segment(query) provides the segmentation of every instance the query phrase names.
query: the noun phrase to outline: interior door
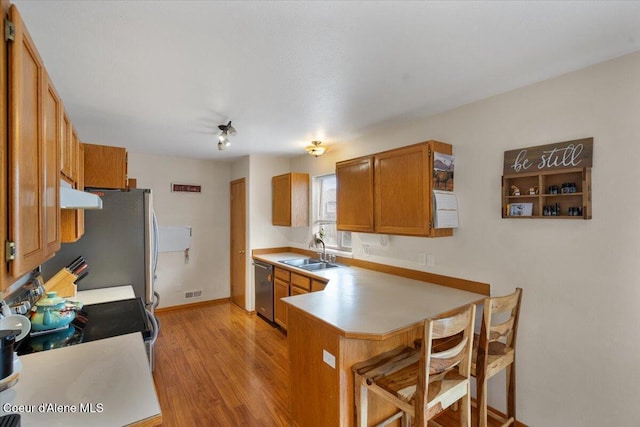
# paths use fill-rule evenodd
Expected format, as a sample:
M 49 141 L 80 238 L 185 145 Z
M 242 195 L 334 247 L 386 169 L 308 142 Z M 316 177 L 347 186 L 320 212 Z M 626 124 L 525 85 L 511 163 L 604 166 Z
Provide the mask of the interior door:
M 230 278 L 231 285 L 230 293 L 232 301 L 243 309 L 246 309 L 246 184 L 245 177 L 237 180 L 232 181 L 230 185 L 230 193 L 231 197 L 230 206 Z

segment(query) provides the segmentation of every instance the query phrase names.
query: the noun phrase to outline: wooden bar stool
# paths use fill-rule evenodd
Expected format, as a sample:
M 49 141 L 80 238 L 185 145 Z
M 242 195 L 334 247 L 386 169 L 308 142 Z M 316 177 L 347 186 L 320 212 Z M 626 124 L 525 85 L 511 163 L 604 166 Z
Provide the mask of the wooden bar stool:
M 487 380 L 502 370 L 508 368 L 506 379 L 507 401 L 507 418 L 491 411 L 490 416 L 501 423 L 501 427 L 505 427 L 514 424 L 516 419 L 516 400 L 515 385 L 516 381 L 515 358 L 515 350 L 520 307 L 522 294 L 522 288 L 516 288 L 514 293 L 504 296 L 484 299 L 484 310 L 480 334 L 474 336 L 471 371 L 471 375 L 476 378 L 477 391 L 476 402 L 479 414 L 475 426 L 480 427 L 487 427 L 489 411 L 487 405 Z M 438 340 L 432 344 L 433 349 L 445 350 L 459 342 L 460 336 Z M 422 347 L 422 339 L 417 339 L 414 343 L 417 349 Z
M 515 424 L 516 416 L 516 340 L 522 293 L 522 288 L 516 288 L 515 292 L 509 295 L 485 299 L 483 317 L 480 334 L 474 337 L 474 348 L 471 372 L 477 381 L 478 426 L 487 427 L 487 381 L 496 374 L 506 368 L 507 415 L 506 419 L 494 413 L 491 414 L 492 418 L 500 420 L 503 427 Z M 507 320 L 502 321 L 505 316 Z
M 372 391 L 401 410 L 377 425 L 381 427 L 401 417 L 405 426 L 411 425 L 411 418 L 415 418 L 415 426 L 426 427 L 429 420 L 456 402 L 461 401 L 460 425 L 470 427 L 471 423 L 470 400 L 470 379 L 471 359 L 475 305 L 470 305 L 449 315 L 425 321 L 423 339 L 425 344 L 419 350 L 409 347 L 400 347 L 353 366 L 357 425 L 361 427 L 368 427 L 368 393 Z M 453 347 L 447 350 L 434 352 L 431 344 L 433 340 L 446 338 L 462 333 L 462 339 Z

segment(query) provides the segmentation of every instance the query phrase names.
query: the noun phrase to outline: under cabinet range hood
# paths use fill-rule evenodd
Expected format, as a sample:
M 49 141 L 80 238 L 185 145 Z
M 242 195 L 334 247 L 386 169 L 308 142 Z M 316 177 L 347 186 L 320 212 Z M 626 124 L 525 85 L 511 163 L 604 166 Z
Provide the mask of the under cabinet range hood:
M 97 195 L 87 192 L 73 189 L 70 184 L 63 180 L 60 180 L 60 209 L 102 209 L 102 200 Z

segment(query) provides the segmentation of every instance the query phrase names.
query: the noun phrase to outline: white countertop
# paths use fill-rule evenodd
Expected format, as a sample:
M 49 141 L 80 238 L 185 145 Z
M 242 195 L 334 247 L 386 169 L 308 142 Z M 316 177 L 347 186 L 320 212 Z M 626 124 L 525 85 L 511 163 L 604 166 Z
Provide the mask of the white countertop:
M 284 298 L 283 301 L 319 319 L 338 330 L 347 337 L 355 337 L 375 339 L 383 339 L 394 333 L 420 324 L 426 319 L 461 306 L 482 301 L 484 295 L 361 268 L 347 266 L 311 272 L 287 266 L 291 270 L 310 276 L 329 280 L 324 291 L 316 292 Z M 288 252 L 253 256 L 253 257 L 278 266 L 279 261 L 295 258 L 305 258 L 304 255 Z
M 132 286 L 128 285 L 126 286 L 120 286 L 89 290 L 81 291 L 77 291 L 75 298 L 68 298 L 69 300 L 80 301 L 84 305 L 94 304 L 119 300 L 135 298 L 135 294 Z
M 18 384 L 0 393 L 0 416 L 9 413 L 20 413 L 22 426 L 122 426 L 157 416 L 161 413 L 141 333 L 134 333 L 57 349 L 20 356 L 22 364 Z M 25 405 L 21 409 L 13 405 Z M 95 412 L 80 412 L 84 409 Z

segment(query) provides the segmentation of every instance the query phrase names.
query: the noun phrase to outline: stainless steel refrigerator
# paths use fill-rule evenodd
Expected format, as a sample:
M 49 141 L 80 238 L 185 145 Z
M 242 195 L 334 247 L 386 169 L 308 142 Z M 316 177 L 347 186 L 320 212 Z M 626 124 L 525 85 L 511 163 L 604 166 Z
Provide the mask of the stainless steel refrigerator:
M 129 191 L 113 190 L 96 190 L 102 199 L 103 205 L 102 210 L 85 210 L 85 233 L 77 242 L 64 244 L 52 259 L 42 265 L 42 275 L 46 281 L 62 268 L 79 256 L 83 256 L 89 266 L 89 274 L 77 283 L 79 291 L 124 285 L 132 285 L 136 297 L 140 297 L 151 311 L 158 303 L 158 295 L 154 291 L 155 268 L 157 261 L 157 226 L 154 215 L 151 189 L 134 189 Z

